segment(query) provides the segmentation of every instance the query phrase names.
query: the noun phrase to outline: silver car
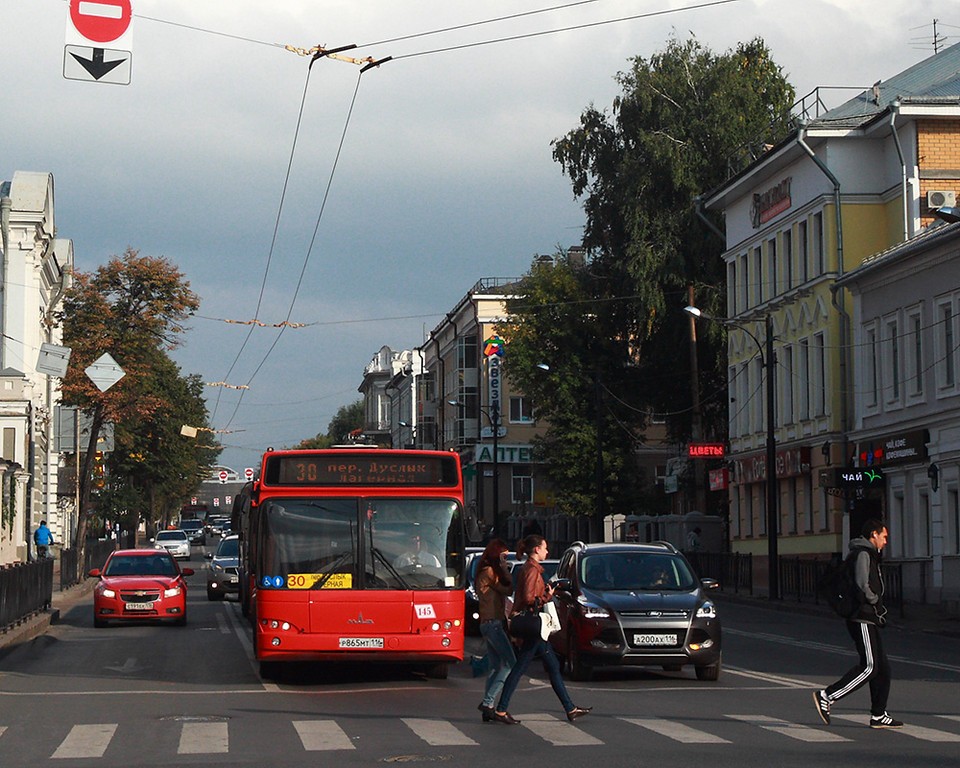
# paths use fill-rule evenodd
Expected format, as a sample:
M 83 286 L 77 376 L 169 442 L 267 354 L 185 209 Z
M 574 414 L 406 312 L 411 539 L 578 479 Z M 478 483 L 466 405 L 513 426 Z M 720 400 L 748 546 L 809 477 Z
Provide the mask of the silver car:
M 189 559 L 191 553 L 190 542 L 185 531 L 178 529 L 174 530 L 166 530 L 158 532 L 156 538 L 152 540 L 154 544 L 155 549 L 163 549 L 167 551 L 176 559 Z
M 227 593 L 237 594 L 239 590 L 238 570 L 239 566 L 239 537 L 235 535 L 228 535 L 221 540 L 215 553 L 206 555 L 211 561 L 207 570 L 207 594 L 208 600 L 222 600 Z

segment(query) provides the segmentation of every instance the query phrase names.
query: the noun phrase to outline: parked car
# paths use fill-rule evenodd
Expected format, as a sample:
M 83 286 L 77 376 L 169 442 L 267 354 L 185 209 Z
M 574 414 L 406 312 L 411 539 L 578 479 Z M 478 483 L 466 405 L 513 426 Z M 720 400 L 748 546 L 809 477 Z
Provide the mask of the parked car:
M 239 590 L 238 570 L 239 566 L 239 536 L 231 535 L 220 540 L 215 553 L 206 555 L 211 561 L 207 570 L 207 594 L 208 600 L 223 600 L 226 594 L 238 594 Z
M 180 528 L 186 533 L 191 544 L 206 545 L 206 534 L 203 522 L 199 520 L 194 519 L 181 521 Z
M 555 599 L 562 629 L 549 638 L 558 654 L 565 660 L 567 671 L 574 680 L 589 680 L 595 667 L 611 665 L 660 666 L 667 671 L 679 671 L 683 666 L 692 665 L 699 680 L 718 680 L 721 667 L 721 623 L 714 603 L 704 592 L 720 587 L 718 582 L 709 578 L 698 579 L 685 557 L 672 545 L 665 543 L 637 544 L 587 544 L 576 542 L 562 554 L 557 571 Z
M 137 621 L 164 619 L 181 626 L 187 623 L 186 597 L 187 587 L 184 577 L 195 573 L 191 568 L 181 568 L 167 551 L 140 549 L 114 551 L 108 557 L 103 568 L 89 571 L 89 576 L 100 578 L 94 590 L 94 627 L 104 628 L 110 620 Z
M 189 559 L 191 554 L 190 541 L 185 531 L 178 529 L 170 530 L 159 531 L 155 539 L 151 539 L 155 549 L 161 549 L 167 551 L 175 558 Z

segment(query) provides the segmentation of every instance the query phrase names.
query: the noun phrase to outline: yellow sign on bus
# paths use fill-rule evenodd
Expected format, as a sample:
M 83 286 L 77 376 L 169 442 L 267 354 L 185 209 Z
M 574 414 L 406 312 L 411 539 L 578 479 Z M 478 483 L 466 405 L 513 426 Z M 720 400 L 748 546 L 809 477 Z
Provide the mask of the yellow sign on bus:
M 326 578 L 327 574 L 290 574 L 287 578 L 287 587 L 290 589 L 312 589 L 317 582 L 325 578 L 327 579 L 323 584 L 322 589 L 348 589 L 352 588 L 352 573 L 335 573 Z

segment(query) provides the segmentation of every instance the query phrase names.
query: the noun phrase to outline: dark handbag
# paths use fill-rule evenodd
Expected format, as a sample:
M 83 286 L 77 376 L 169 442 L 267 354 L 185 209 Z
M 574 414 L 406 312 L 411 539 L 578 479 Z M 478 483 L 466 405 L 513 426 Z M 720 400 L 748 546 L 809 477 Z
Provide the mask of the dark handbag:
M 539 612 L 529 611 L 524 611 L 512 615 L 509 621 L 509 632 L 511 636 L 520 639 L 540 638 L 541 634 L 541 618 Z

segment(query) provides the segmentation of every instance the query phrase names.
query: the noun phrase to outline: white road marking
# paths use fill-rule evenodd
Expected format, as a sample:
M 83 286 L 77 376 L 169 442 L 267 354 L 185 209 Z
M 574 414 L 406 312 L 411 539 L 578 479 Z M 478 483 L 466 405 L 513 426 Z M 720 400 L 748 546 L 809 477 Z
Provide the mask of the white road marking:
M 720 737 L 691 727 L 684 724 L 670 721 L 659 718 L 620 718 L 627 722 L 637 725 L 674 740 L 683 743 L 710 744 L 729 744 L 729 741 Z
M 73 726 L 65 739 L 61 743 L 51 757 L 58 759 L 98 758 L 103 756 L 119 724 L 87 724 Z
M 602 745 L 603 742 L 588 734 L 578 727 L 547 714 L 533 713 L 526 713 L 517 716 L 523 726 L 541 738 L 556 746 L 583 746 Z
M 420 738 L 432 746 L 477 745 L 475 741 L 468 737 L 451 723 L 444 720 L 412 718 L 402 718 L 403 722 Z
M 224 722 L 204 722 L 202 723 L 183 723 L 178 749 L 178 754 L 201 754 L 224 753 L 228 752 L 228 724 Z
M 226 615 L 223 613 L 219 612 L 215 614 L 219 629 L 221 634 L 230 634 L 231 630 L 228 625 Z
M 847 742 L 851 740 L 824 729 L 817 729 L 776 718 L 760 715 L 728 715 L 726 717 L 760 727 L 767 730 L 781 734 L 800 741 L 825 743 L 830 742 Z
M 332 720 L 316 721 L 294 721 L 293 724 L 306 751 L 354 750 L 355 746 L 343 730 Z
M 731 674 L 748 678 L 776 684 L 783 687 L 806 689 L 811 688 L 811 683 L 802 680 L 769 674 L 727 665 L 723 667 L 723 674 Z
M 935 729 L 909 724 L 905 724 L 902 728 L 894 729 L 887 729 L 924 741 L 947 743 L 960 743 L 960 734 L 952 733 Z M 834 715 L 834 719 L 840 719 L 860 724 L 865 726 L 869 725 L 869 715 Z

